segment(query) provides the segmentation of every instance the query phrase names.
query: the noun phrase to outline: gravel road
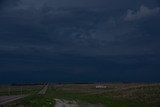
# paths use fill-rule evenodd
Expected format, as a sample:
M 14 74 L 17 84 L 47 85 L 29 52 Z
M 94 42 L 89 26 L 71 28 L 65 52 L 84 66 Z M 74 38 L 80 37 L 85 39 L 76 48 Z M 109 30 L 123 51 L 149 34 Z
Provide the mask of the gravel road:
M 55 107 L 79 107 L 77 103 L 74 101 L 69 101 L 63 100 L 63 101 L 59 99 L 55 99 L 56 102 Z
M 75 101 L 69 101 L 65 100 L 55 99 L 55 103 L 56 102 L 54 107 L 105 107 L 103 105 L 99 104 L 100 105 L 88 104 L 79 104 Z

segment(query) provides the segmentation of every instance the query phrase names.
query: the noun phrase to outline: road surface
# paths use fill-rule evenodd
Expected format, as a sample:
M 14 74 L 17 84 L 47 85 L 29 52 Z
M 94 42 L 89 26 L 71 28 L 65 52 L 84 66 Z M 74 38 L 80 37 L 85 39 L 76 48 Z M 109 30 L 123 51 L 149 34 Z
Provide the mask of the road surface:
M 11 96 L 0 96 L 0 107 L 4 107 L 2 106 L 5 105 L 14 101 L 18 100 L 27 96 L 29 95 L 13 95 Z M 39 91 L 38 95 L 39 94 L 45 94 L 48 88 L 48 84 L 46 85 L 45 85 L 43 89 Z
M 27 96 L 28 95 L 15 95 L 11 96 L 0 96 L 0 107 L 2 107 L 2 106 L 7 104 L 8 103 L 18 100 Z
M 45 85 L 43 89 L 39 91 L 39 93 L 37 94 L 44 95 L 45 94 L 48 88 L 48 84 L 46 85 Z

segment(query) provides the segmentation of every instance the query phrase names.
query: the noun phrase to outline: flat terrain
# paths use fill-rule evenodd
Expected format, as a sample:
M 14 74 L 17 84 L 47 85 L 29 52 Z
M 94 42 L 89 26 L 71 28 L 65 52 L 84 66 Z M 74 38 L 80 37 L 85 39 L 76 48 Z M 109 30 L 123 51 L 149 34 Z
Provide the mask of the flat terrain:
M 42 88 L 43 88 L 44 85 L 0 85 L 0 96 L 4 96 L 17 95 L 26 94 L 36 92 L 40 90 Z
M 47 93 L 43 94 L 34 93 L 27 97 L 22 99 L 11 105 L 9 106 L 12 107 L 70 107 L 99 107 L 160 107 L 160 84 L 49 84 L 44 89 Z

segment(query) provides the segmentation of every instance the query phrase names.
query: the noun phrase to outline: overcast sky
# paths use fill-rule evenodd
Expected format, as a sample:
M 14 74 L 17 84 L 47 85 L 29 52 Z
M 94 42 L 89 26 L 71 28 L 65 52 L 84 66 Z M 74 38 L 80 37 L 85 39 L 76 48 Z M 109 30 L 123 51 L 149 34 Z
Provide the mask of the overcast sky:
M 159 0 L 0 0 L 0 83 L 7 82 L 102 82 L 100 81 L 109 82 L 159 82 L 160 68 L 160 4 Z

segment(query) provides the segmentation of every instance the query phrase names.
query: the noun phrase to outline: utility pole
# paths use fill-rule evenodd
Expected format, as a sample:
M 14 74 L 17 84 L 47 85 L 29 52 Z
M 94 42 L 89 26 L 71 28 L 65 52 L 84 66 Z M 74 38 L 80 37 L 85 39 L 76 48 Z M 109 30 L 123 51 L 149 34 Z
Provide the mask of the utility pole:
M 10 86 L 9 84 L 8 90 L 8 94 L 10 97 L 10 90 L 11 92 Z
M 22 85 L 21 87 L 21 96 L 22 94 Z

